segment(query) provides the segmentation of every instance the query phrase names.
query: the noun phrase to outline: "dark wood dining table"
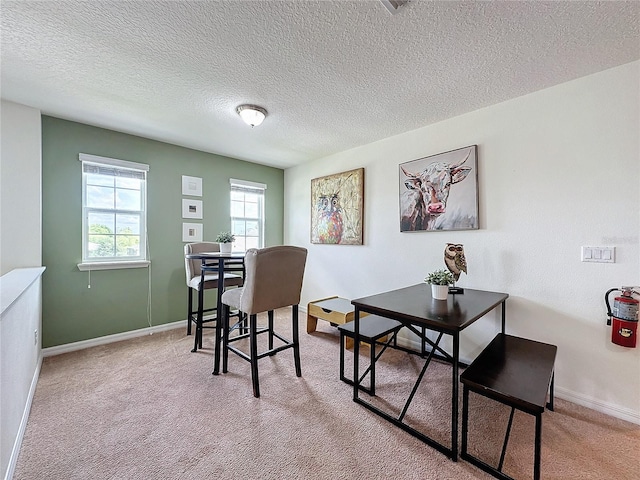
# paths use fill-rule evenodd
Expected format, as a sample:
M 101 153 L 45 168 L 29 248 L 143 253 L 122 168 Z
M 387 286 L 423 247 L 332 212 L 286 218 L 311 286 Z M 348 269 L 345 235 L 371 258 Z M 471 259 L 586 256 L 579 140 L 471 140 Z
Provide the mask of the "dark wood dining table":
M 203 286 L 207 272 L 218 273 L 217 305 L 216 303 L 215 330 L 214 363 L 213 375 L 218 375 L 220 363 L 220 347 L 222 335 L 221 327 L 220 314 L 222 310 L 222 302 L 221 298 L 224 291 L 224 272 L 242 272 L 244 276 L 244 264 L 245 252 L 234 252 L 230 253 L 212 252 L 199 252 L 201 253 L 185 254 L 186 259 L 197 259 L 201 260 L 201 279 L 200 287 L 198 291 L 198 307 L 197 320 L 201 325 L 203 320 L 204 298 L 204 290 Z
M 445 454 L 456 462 L 458 454 L 458 404 L 460 351 L 460 335 L 463 330 L 494 309 L 501 305 L 501 332 L 505 334 L 506 310 L 506 300 L 509 294 L 469 289 L 465 289 L 463 294 L 449 294 L 447 300 L 434 300 L 431 296 L 430 284 L 419 284 L 400 289 L 352 300 L 354 307 L 354 375 L 353 400 Z M 362 379 L 359 375 L 359 333 L 361 311 L 397 320 L 420 338 L 422 342 L 430 345 L 430 351 L 425 354 L 425 348 L 421 354 L 427 358 L 399 417 L 393 416 L 360 397 Z M 404 417 L 426 371 L 435 355 L 452 364 L 451 407 L 451 437 L 450 446 L 444 445 L 404 422 Z M 447 352 L 440 344 L 444 334 L 452 337 L 452 352 Z M 437 339 L 433 340 L 426 335 L 427 331 L 438 332 Z

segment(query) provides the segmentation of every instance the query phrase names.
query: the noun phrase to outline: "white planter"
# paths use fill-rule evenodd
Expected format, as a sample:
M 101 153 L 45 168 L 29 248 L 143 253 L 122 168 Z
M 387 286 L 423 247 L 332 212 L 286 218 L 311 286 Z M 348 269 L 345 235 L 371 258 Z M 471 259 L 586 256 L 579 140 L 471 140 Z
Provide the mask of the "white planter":
M 226 243 L 221 243 L 219 244 L 221 253 L 231 253 L 232 249 L 232 243 L 230 242 Z
M 438 285 L 432 284 L 431 287 L 432 294 L 432 298 L 436 300 L 447 300 L 448 296 L 448 285 Z

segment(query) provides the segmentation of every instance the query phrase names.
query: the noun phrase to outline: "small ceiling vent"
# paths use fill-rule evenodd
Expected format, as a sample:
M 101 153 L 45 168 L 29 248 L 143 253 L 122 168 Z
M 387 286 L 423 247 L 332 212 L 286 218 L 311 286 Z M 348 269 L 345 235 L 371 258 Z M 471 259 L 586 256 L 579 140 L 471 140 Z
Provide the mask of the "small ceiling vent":
M 392 15 L 393 14 L 397 13 L 398 9 L 409 2 L 409 0 L 380 0 Z

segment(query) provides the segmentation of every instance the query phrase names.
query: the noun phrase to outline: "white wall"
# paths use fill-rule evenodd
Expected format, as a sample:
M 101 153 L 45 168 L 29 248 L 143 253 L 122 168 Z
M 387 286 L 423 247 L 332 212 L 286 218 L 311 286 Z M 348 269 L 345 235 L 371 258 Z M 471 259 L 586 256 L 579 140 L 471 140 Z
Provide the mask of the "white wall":
M 1 288 L 0 315 L 0 372 L 1 376 L 0 391 L 0 470 L 1 478 L 10 479 L 17 459 L 39 373 L 41 361 L 39 343 L 34 334 L 35 330 L 41 331 L 41 307 L 42 287 L 41 276 L 45 267 L 32 268 L 16 269 L 0 277 Z
M 508 292 L 506 332 L 558 345 L 556 391 L 559 396 L 640 424 L 640 349 L 628 349 L 611 344 L 603 296 L 608 288 L 640 284 L 640 187 L 640 62 L 635 62 L 300 166 L 285 171 L 285 242 L 310 249 L 301 304 L 331 295 L 356 298 L 421 282 L 428 271 L 442 267 L 445 242 L 463 243 L 470 271 L 458 283 L 462 287 Z M 399 233 L 398 167 L 400 163 L 473 144 L 479 145 L 480 231 Z M 311 245 L 309 239 L 310 217 L 310 179 L 359 167 L 365 167 L 365 246 Z M 461 347 L 462 357 L 471 360 L 499 329 L 497 313 L 465 330 Z M 615 245 L 616 264 L 581 263 L 580 247 L 584 245 Z
M 41 266 L 42 262 L 41 195 L 41 119 L 39 110 L 3 100 L 0 105 L 1 148 L 0 153 L 0 276 L 16 268 Z
M 1 431 L 0 452 L 0 478 L 10 478 L 17 456 L 41 362 L 41 269 L 23 269 L 19 267 L 40 267 L 42 262 L 41 195 L 41 118 L 38 110 L 2 100 L 0 106 L 0 136 L 1 140 L 0 157 L 0 266 L 2 302 L 2 313 L 0 320 L 0 422 Z M 10 301 L 6 299 L 9 293 L 18 291 Z M 34 333 L 37 329 L 38 335 L 37 342 Z M 25 280 L 25 275 L 32 278 Z

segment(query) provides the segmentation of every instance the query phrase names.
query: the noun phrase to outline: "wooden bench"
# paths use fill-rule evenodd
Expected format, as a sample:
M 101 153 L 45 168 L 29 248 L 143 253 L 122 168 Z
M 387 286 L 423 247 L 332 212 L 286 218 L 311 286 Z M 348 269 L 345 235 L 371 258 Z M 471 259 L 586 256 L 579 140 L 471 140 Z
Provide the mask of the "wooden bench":
M 461 458 L 466 460 L 497 478 L 508 480 L 514 480 L 502 472 L 505 455 L 515 409 L 535 416 L 534 480 L 540 480 L 542 414 L 546 406 L 553 411 L 554 365 L 557 350 L 556 346 L 500 333 L 491 342 L 462 374 L 460 378 L 463 385 L 463 409 Z M 498 466 L 494 467 L 467 453 L 468 411 L 469 390 L 512 407 Z M 545 402 L 549 391 L 549 403 Z
M 392 342 L 396 343 L 396 336 L 402 325 L 399 321 L 375 315 L 368 315 L 359 319 L 359 333 L 361 342 L 369 343 L 370 357 L 370 363 L 368 368 L 364 372 L 360 378 L 360 383 L 370 371 L 370 387 L 368 388 L 361 385 L 360 388 L 371 395 L 375 395 L 375 364 L 378 359 L 386 349 Z M 346 378 L 344 374 L 344 365 L 345 337 L 351 338 L 353 344 L 355 322 L 351 321 L 337 327 L 340 332 L 340 379 L 346 383 L 353 385 L 353 380 Z M 376 344 L 382 345 L 383 347 L 376 356 Z

